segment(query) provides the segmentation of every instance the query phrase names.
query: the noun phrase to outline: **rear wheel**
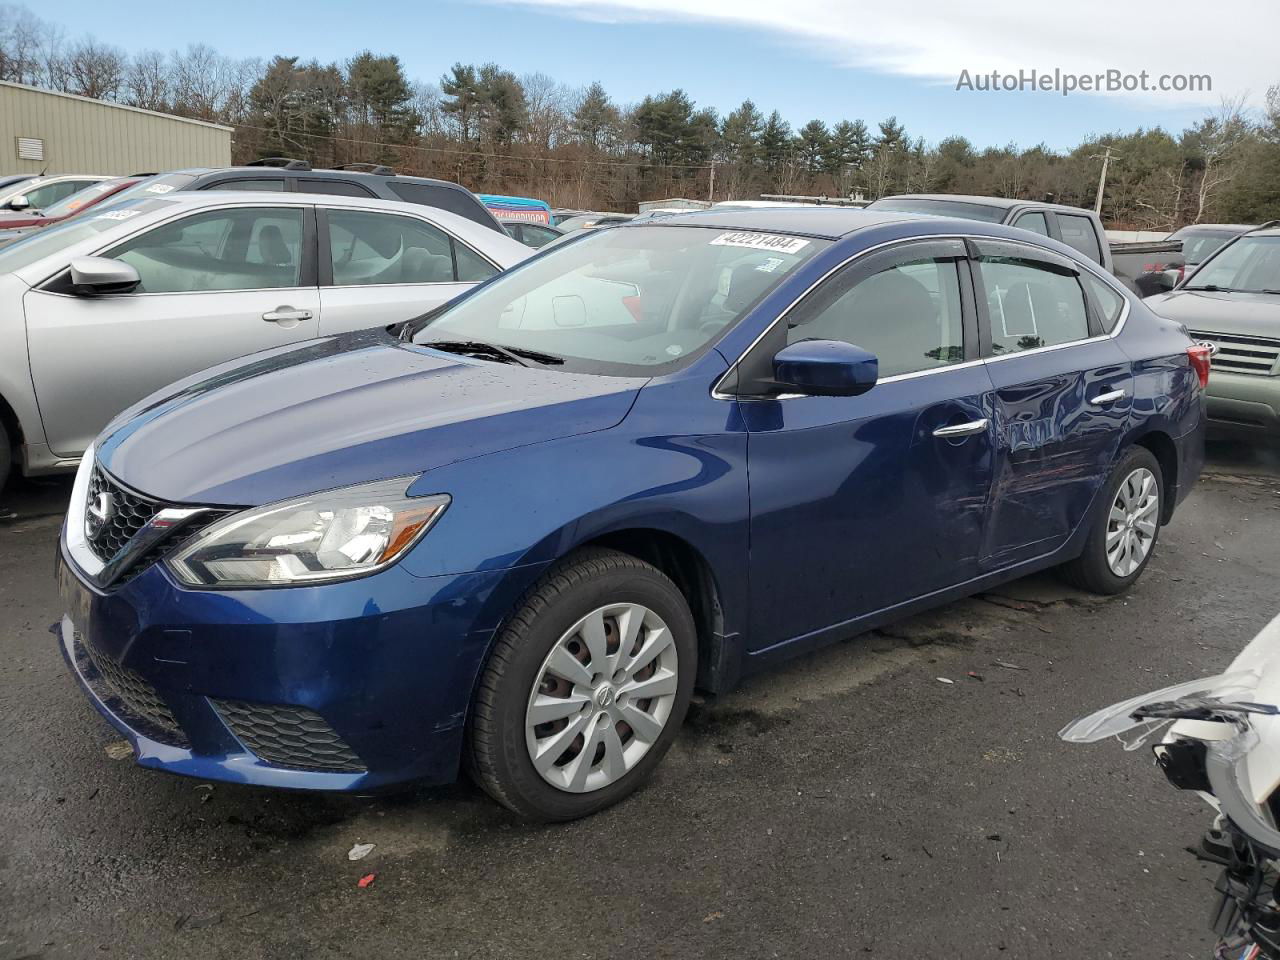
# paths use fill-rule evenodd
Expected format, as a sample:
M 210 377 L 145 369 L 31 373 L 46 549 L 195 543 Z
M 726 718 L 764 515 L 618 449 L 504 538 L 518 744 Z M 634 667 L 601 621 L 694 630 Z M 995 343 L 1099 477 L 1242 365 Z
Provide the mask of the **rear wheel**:
M 1151 452 L 1141 447 L 1134 447 L 1127 452 L 1114 469 L 1102 493 L 1082 555 L 1062 567 L 1068 581 L 1083 589 L 1102 594 L 1116 594 L 1128 589 L 1141 575 L 1151 557 L 1158 539 L 1163 503 L 1163 479 L 1159 464 Z
M 623 799 L 643 783 L 669 748 L 687 711 L 696 667 L 696 631 L 686 600 L 672 581 L 654 567 L 627 554 L 593 549 L 568 558 L 531 590 L 502 631 L 481 679 L 470 727 L 470 762 L 474 778 L 493 798 L 524 817 L 552 822 L 586 816 Z

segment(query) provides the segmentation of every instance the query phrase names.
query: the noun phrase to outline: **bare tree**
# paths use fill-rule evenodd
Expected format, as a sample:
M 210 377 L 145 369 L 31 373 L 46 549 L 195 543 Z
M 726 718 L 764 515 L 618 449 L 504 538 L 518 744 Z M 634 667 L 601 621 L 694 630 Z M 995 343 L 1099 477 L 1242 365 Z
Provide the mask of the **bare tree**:
M 1244 96 L 1234 99 L 1224 98 L 1218 109 L 1188 131 L 1187 138 L 1200 168 L 1200 173 L 1194 195 L 1196 210 L 1191 222 L 1200 224 L 1217 192 L 1233 178 L 1236 172 L 1234 161 L 1241 145 L 1251 131 L 1251 126 L 1244 113 Z
M 169 72 L 165 55 L 157 51 L 143 51 L 132 58 L 125 70 L 123 88 L 123 102 L 129 105 L 156 111 L 164 111 L 169 108 L 170 86 Z
M 123 85 L 126 68 L 126 56 L 119 49 L 102 44 L 92 39 L 85 39 L 69 49 L 63 57 L 65 73 L 65 91 L 94 99 L 116 99 Z

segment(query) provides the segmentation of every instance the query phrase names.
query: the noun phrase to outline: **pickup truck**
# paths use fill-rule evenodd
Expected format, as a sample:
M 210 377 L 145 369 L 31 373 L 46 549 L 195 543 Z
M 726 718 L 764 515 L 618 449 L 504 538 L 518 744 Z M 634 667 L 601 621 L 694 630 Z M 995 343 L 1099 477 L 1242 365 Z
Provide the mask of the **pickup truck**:
M 1072 247 L 1113 274 L 1132 290 L 1145 297 L 1169 288 L 1157 286 L 1148 269 L 1149 265 L 1181 250 L 1180 241 L 1164 241 L 1136 243 L 1108 243 L 1099 215 L 1087 209 L 1052 203 L 985 196 L 917 194 L 885 197 L 872 202 L 867 209 L 911 212 L 978 220 L 1015 226 L 1058 240 Z

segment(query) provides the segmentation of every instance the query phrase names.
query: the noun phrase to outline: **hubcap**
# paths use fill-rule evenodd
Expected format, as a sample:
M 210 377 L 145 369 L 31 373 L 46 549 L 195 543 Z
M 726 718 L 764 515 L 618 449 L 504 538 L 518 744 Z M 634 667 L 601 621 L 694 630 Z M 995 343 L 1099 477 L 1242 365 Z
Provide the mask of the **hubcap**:
M 1116 576 L 1126 577 L 1132 574 L 1142 565 L 1153 545 L 1158 524 L 1159 490 L 1155 477 L 1149 469 L 1143 467 L 1131 472 L 1120 485 L 1109 513 L 1105 545 L 1108 566 Z
M 678 653 L 668 626 L 656 613 L 640 604 L 621 603 L 598 608 L 573 625 L 555 644 L 539 670 L 526 710 L 526 743 L 534 767 L 547 783 L 567 792 L 582 793 L 596 791 L 618 780 L 636 765 L 659 737 L 670 715 L 678 685 Z

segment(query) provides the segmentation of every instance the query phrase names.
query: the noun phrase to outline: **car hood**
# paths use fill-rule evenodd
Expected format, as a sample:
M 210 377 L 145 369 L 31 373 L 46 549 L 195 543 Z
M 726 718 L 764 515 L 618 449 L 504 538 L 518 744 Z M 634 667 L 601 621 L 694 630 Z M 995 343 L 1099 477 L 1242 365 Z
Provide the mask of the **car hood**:
M 1184 324 L 1190 330 L 1200 333 L 1280 338 L 1280 295 L 1179 290 L 1147 298 L 1142 302 L 1159 315 Z
M 301 347 L 259 354 L 195 375 L 139 403 L 109 425 L 97 444 L 98 462 L 115 477 L 135 490 L 168 502 L 252 506 L 322 490 L 381 479 L 415 475 L 441 465 L 516 447 L 609 428 L 624 419 L 645 380 L 587 375 L 474 360 L 401 343 L 380 330 L 309 342 Z

